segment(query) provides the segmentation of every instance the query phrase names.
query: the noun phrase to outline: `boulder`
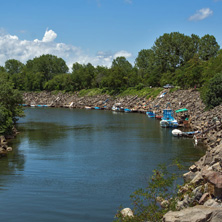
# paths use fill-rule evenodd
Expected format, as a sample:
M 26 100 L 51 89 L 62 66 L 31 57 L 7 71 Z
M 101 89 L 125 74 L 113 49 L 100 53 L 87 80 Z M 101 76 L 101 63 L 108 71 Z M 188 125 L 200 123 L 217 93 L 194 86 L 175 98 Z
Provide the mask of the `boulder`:
M 175 212 L 170 211 L 164 215 L 163 220 L 163 222 L 218 222 L 222 221 L 222 212 L 220 208 L 216 207 L 209 207 L 201 205 L 197 205 L 197 206 L 184 209 L 180 211 L 173 211 Z
M 123 208 L 125 209 L 121 210 L 121 213 L 123 217 L 134 217 L 134 215 L 131 209 L 129 208 Z
M 183 176 L 185 182 L 190 182 L 197 174 L 198 173 L 190 171 L 184 174 L 183 175 Z
M 208 182 L 212 184 L 217 188 L 222 189 L 222 173 L 214 171 L 206 171 L 202 173 L 203 178 L 208 181 Z

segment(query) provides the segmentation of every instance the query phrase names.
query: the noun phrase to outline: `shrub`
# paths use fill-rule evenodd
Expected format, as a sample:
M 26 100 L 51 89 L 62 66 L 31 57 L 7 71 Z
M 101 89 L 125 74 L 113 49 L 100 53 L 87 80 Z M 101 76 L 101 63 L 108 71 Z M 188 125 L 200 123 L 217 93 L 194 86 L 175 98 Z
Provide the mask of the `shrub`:
M 205 103 L 207 108 L 210 109 L 221 104 L 222 102 L 222 73 L 218 73 L 211 79 L 210 80 L 202 90 L 202 98 L 204 102 Z

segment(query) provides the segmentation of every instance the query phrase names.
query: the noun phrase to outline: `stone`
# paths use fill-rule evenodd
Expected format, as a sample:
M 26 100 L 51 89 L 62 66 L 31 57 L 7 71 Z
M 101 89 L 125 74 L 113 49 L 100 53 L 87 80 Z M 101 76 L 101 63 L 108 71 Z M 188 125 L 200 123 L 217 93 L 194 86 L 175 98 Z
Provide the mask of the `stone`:
M 12 147 L 7 147 L 6 151 L 7 150 L 9 152 L 13 151 L 12 150 Z
M 198 172 L 196 176 L 190 181 L 190 183 L 195 184 L 200 184 L 203 180 L 203 178 L 201 172 Z
M 195 172 L 198 170 L 196 165 L 192 165 L 189 169 L 190 171 Z
M 189 182 L 197 175 L 196 172 L 188 171 L 190 172 L 188 172 L 184 174 L 183 173 L 183 177 L 185 182 Z
M 134 215 L 131 209 L 129 208 L 123 208 L 125 209 L 121 210 L 121 213 L 123 217 L 134 217 Z
M 199 201 L 201 198 L 203 194 L 203 193 L 202 189 L 203 190 L 202 186 L 199 186 L 195 188 L 192 192 L 194 200 Z
M 204 204 L 207 200 L 211 199 L 211 195 L 208 193 L 204 193 L 200 199 L 199 202 L 199 204 Z
M 213 171 L 219 171 L 217 172 L 221 171 L 221 167 L 219 162 L 218 162 L 213 165 L 212 166 Z
M 204 204 L 204 206 L 213 207 L 221 207 L 221 203 L 219 203 L 214 199 L 208 199 Z
M 201 205 L 197 205 L 197 206 L 184 209 L 180 211 L 173 211 L 175 212 L 170 211 L 164 215 L 163 220 L 163 222 L 207 222 L 218 222 L 222 221 L 222 210 L 217 207 L 209 207 Z
M 208 181 L 208 182 L 212 184 L 217 188 L 221 189 L 222 187 L 222 173 L 213 171 L 206 171 L 202 173 L 203 178 Z
M 169 201 L 167 200 L 163 200 L 160 204 L 162 208 L 168 208 L 169 204 Z

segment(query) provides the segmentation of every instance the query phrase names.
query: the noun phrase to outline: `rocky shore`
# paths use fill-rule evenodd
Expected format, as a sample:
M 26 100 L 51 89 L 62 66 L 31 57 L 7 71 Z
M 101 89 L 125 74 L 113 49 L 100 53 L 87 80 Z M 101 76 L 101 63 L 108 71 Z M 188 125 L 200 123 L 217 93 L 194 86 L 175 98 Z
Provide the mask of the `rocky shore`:
M 163 221 L 168 222 L 176 222 L 189 221 L 193 222 L 202 221 L 222 221 L 222 206 L 221 202 L 222 196 L 222 126 L 221 122 L 222 118 L 222 105 L 208 111 L 205 111 L 205 106 L 201 101 L 199 92 L 195 90 L 180 90 L 170 93 L 169 90 L 164 90 L 155 98 L 146 99 L 146 97 L 140 98 L 137 96 L 128 96 L 123 98 L 119 97 L 114 98 L 108 95 L 104 95 L 88 97 L 81 97 L 76 93 L 74 94 L 64 93 L 53 94 L 49 92 L 44 92 L 36 93 L 32 92 L 28 93 L 24 93 L 24 100 L 26 105 L 45 105 L 55 107 L 67 107 L 72 108 L 99 107 L 102 109 L 111 109 L 114 104 L 120 103 L 122 107 L 130 109 L 135 112 L 139 112 L 144 113 L 151 108 L 157 113 L 160 113 L 168 104 L 174 110 L 184 108 L 188 109 L 189 119 L 189 124 L 192 130 L 202 132 L 198 136 L 200 141 L 206 145 L 207 149 L 206 153 L 202 158 L 189 168 L 189 172 L 183 175 L 186 185 L 180 189 L 180 198 L 178 198 L 177 207 L 177 211 L 169 212 L 164 216 Z M 179 118 L 180 114 L 176 117 Z
M 0 158 L 7 155 L 7 151 L 8 152 L 12 151 L 12 147 L 10 147 L 9 148 L 8 143 L 5 137 L 4 136 L 0 136 Z

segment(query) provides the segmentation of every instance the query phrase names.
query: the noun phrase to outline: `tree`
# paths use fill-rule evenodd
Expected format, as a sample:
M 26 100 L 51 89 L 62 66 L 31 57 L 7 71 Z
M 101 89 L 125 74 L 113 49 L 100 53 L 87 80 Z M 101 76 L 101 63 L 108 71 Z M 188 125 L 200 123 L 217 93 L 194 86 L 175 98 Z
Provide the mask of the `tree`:
M 209 82 L 205 87 L 204 91 L 202 95 L 204 101 L 206 105 L 209 109 L 219 105 L 222 103 L 222 72 L 217 74 L 216 74 Z
M 74 63 L 72 69 L 72 75 L 73 81 L 75 85 L 75 89 L 78 90 L 91 88 L 92 87 L 95 73 L 95 69 L 93 65 L 90 63 L 86 64 L 88 65 L 83 65 L 76 63 Z
M 24 67 L 24 64 L 19 61 L 14 59 L 9 59 L 11 60 L 7 60 L 5 63 L 5 68 L 8 73 L 12 75 L 12 74 L 16 74 L 21 73 Z
M 23 111 L 22 106 L 19 106 L 19 104 L 22 104 L 22 97 L 19 91 L 14 89 L 13 88 L 13 84 L 9 81 L 7 76 L 5 74 L 1 74 L 0 77 L 0 125 L 1 125 L 0 129 L 0 133 L 4 134 L 8 134 L 12 132 L 12 128 L 13 126 L 16 122 L 18 120 L 17 117 L 21 117 L 24 115 Z
M 72 79 L 70 74 L 61 74 L 56 76 L 52 79 L 47 82 L 45 86 L 45 89 L 52 91 L 55 90 L 62 90 L 67 92 L 75 90 L 74 89 L 74 84 L 73 79 Z
M 48 81 L 53 78 L 54 75 L 66 73 L 68 72 L 68 68 L 65 62 L 62 58 L 58 58 L 58 57 L 53 55 L 47 54 L 48 55 L 43 55 L 32 60 L 27 61 L 26 66 L 28 72 L 37 73 L 39 73 L 38 72 L 43 74 L 45 82 L 46 81 Z
M 220 48 L 217 42 L 215 37 L 212 35 L 206 34 L 208 35 L 203 36 L 200 40 L 199 48 L 199 52 L 200 58 L 206 61 L 210 59 L 211 58 L 216 56 L 219 49 Z
M 198 47 L 197 46 L 198 39 L 197 36 L 190 37 L 185 35 L 178 32 L 173 32 L 169 34 L 165 33 L 163 36 L 161 36 L 156 40 L 152 49 L 153 49 L 161 68 L 161 73 L 164 73 L 168 71 L 175 71 L 175 69 L 183 65 L 192 58 L 195 53 L 197 53 L 196 51 Z
M 222 49 L 220 50 L 219 50 L 216 57 L 211 57 L 206 64 L 206 66 L 203 72 L 204 80 L 205 81 L 207 81 L 213 77 L 218 73 L 221 73 L 222 71 Z

